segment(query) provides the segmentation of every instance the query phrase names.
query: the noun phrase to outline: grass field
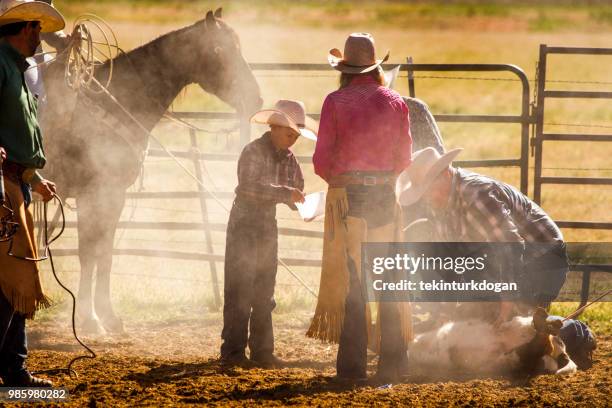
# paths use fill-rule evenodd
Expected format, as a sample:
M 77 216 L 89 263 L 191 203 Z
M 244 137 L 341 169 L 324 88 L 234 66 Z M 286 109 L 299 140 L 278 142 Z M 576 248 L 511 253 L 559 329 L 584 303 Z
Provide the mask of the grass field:
M 225 17 L 241 38 L 243 52 L 248 62 L 300 62 L 325 63 L 328 49 L 342 46 L 346 35 L 353 31 L 372 31 L 380 51 L 391 49 L 391 63 L 403 63 L 409 55 L 418 63 L 507 63 L 517 65 L 527 73 L 533 91 L 539 44 L 593 47 L 608 47 L 612 42 L 612 8 L 607 1 L 577 2 L 509 2 L 386 2 L 362 1 L 352 5 L 343 1 L 263 2 L 237 1 L 222 3 L 204 1 L 78 1 L 58 0 L 56 4 L 70 22 L 87 11 L 105 18 L 115 30 L 122 48 L 129 50 L 171 30 L 181 27 L 203 16 L 205 11 L 223 4 Z M 112 294 L 120 312 L 138 319 L 165 319 L 179 315 L 194 306 L 203 308 L 212 303 L 208 263 L 125 257 L 115 257 Z M 417 96 L 428 103 L 433 113 L 519 114 L 521 89 L 513 76 L 504 74 L 420 74 L 416 81 Z M 520 150 L 518 125 L 439 124 L 447 147 L 465 147 L 462 159 L 518 157 Z M 543 206 L 555 219 L 611 222 L 612 189 L 608 187 L 544 186 Z M 545 175 L 612 177 L 612 143 L 581 143 L 560 142 L 545 146 Z M 331 70 L 313 74 L 257 72 L 266 106 L 281 97 L 304 100 L 310 112 L 319 113 L 324 96 L 337 86 L 337 74 Z M 564 101 L 548 104 L 546 114 L 547 131 L 561 132 L 612 133 L 612 109 L 607 101 Z M 548 79 L 574 82 L 551 82 L 551 89 L 612 90 L 612 56 L 600 57 L 552 57 Z M 117 248 L 159 248 L 206 252 L 202 232 L 117 231 Z M 177 211 L 176 201 L 159 200 L 148 202 L 128 202 L 123 215 L 123 220 L 201 222 L 198 202 L 185 200 Z M 145 186 L 148 191 L 196 189 L 194 184 L 169 159 L 151 158 L 146 163 Z M 302 309 L 313 310 L 315 300 L 281 269 L 278 288 L 279 313 Z M 182 93 L 172 108 L 177 111 L 229 110 L 221 101 L 192 86 Z M 282 239 L 280 256 L 319 259 L 322 245 L 319 240 Z M 206 181 L 208 187 L 230 192 L 236 183 L 234 164 L 206 163 L 215 182 Z M 169 147 L 187 149 L 187 132 L 163 123 L 155 131 Z M 223 153 L 236 147 L 237 135 L 226 137 L 197 136 L 202 150 Z M 612 231 L 564 230 L 567 241 L 611 242 Z M 603 331 L 610 332 L 611 308 L 605 303 L 584 315 Z M 60 258 L 60 275 L 75 289 L 79 270 L 76 258 Z M 321 222 L 305 225 L 284 208 L 279 212 L 280 225 L 322 230 Z M 518 186 L 518 169 L 476 169 Z M 307 192 L 323 189 L 325 184 L 313 174 L 311 165 L 304 165 Z M 313 288 L 318 285 L 319 270 L 295 268 Z M 224 223 L 228 215 L 216 203 L 210 202 L 211 220 Z M 67 299 L 46 273 L 45 280 L 52 296 L 60 302 Z M 67 232 L 57 247 L 76 248 L 76 230 Z M 311 155 L 314 144 L 301 139 L 294 149 L 300 155 Z M 214 232 L 214 253 L 223 253 L 225 234 Z M 405 77 L 398 78 L 398 92 L 408 95 Z M 198 124 L 204 127 L 228 127 L 217 121 Z M 566 313 L 571 305 L 557 305 L 559 313 Z M 54 309 L 43 313 L 42 318 L 53 316 Z M 465 77 L 470 79 L 447 79 L 442 76 Z M 222 274 L 222 263 L 217 263 L 217 271 Z M 262 128 L 253 128 L 254 135 Z

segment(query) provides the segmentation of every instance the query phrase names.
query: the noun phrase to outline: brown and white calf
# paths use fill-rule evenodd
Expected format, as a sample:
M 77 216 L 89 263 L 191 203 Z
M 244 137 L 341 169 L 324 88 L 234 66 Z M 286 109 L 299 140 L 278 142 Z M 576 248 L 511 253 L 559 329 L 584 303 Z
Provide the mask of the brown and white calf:
M 411 369 L 431 373 L 456 373 L 482 375 L 532 375 L 545 373 L 554 374 L 569 374 L 577 371 L 577 366 L 567 355 L 564 344 L 558 335 L 562 321 L 547 321 L 548 314 L 542 309 L 538 309 L 532 317 L 518 316 L 496 328 L 492 323 L 475 319 L 449 322 L 436 329 L 417 335 L 409 348 L 409 360 Z

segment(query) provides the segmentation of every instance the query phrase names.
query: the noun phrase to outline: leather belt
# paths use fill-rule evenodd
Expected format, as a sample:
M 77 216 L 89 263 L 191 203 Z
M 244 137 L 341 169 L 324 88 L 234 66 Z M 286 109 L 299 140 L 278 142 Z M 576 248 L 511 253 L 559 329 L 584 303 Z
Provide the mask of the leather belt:
M 7 160 L 2 161 L 2 170 L 5 175 L 15 181 L 20 182 L 22 179 L 24 173 L 27 169 L 26 167 L 17 163 Z
M 12 179 L 17 182 L 23 182 L 27 184 L 31 184 L 31 182 L 36 172 L 36 168 L 29 168 L 17 163 L 13 162 L 9 160 L 4 160 L 2 163 L 2 169 L 4 174 L 8 177 Z
M 344 174 L 333 176 L 329 182 L 330 187 L 344 187 L 348 185 L 362 185 L 366 186 L 387 185 L 395 186 L 396 180 L 396 176 L 392 173 L 380 173 L 376 174 L 358 173 L 344 173 Z

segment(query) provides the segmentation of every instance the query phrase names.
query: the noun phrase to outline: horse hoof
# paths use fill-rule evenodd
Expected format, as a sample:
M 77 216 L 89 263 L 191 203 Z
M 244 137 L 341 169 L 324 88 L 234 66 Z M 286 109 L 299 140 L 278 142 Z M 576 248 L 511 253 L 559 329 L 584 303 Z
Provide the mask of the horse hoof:
M 125 332 L 122 320 L 116 316 L 112 315 L 113 316 L 100 316 L 101 323 L 104 328 L 108 333 L 115 334 L 121 334 L 125 333 Z
M 78 319 L 77 327 L 83 334 L 88 335 L 105 335 L 105 330 L 96 317 L 91 316 L 83 319 Z

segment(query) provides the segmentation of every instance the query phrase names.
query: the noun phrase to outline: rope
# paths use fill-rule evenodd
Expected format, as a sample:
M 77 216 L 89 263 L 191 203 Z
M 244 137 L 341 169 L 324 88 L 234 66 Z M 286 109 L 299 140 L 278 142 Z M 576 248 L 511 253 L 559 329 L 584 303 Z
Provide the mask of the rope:
M 75 20 L 71 38 L 71 44 L 68 48 L 70 53 L 66 64 L 65 79 L 67 84 L 71 89 L 76 90 L 83 88 L 90 90 L 91 92 L 99 94 L 103 92 L 101 89 L 93 89 L 91 85 L 95 79 L 96 66 L 102 66 L 106 62 L 96 57 L 96 52 L 100 54 L 108 61 L 109 73 L 104 87 L 108 87 L 112 81 L 114 65 L 114 56 L 117 56 L 121 50 L 118 46 L 118 42 L 115 33 L 107 22 L 96 15 L 90 14 L 85 14 L 80 16 Z M 103 41 L 94 41 L 94 34 L 89 27 L 90 25 L 94 27 L 98 33 L 103 37 Z M 93 45 L 103 45 L 108 50 L 108 56 Z M 112 38 L 112 44 L 109 38 Z
M 58 195 L 54 195 L 54 199 L 57 203 L 61 212 L 62 220 L 62 224 L 60 232 L 53 238 L 49 240 L 48 231 L 48 207 L 46 202 L 44 205 L 44 230 L 45 252 L 48 255 L 42 259 L 46 259 L 48 257 L 53 275 L 59 286 L 71 296 L 72 300 L 72 306 L 71 319 L 73 336 L 76 340 L 89 354 L 72 358 L 66 368 L 60 368 L 36 371 L 32 374 L 39 374 L 43 373 L 50 374 L 66 372 L 73 378 L 78 378 L 78 373 L 72 368 L 75 363 L 84 359 L 96 359 L 96 353 L 83 342 L 78 336 L 76 329 L 76 298 L 73 292 L 67 287 L 63 283 L 57 275 L 50 246 L 54 242 L 61 237 L 65 229 L 65 217 L 62 200 Z
M 612 289 L 611 289 L 606 292 L 591 302 L 581 307 L 563 319 L 563 321 L 566 321 L 573 318 L 578 316 L 587 308 L 591 306 L 599 301 L 608 295 L 612 293 Z

